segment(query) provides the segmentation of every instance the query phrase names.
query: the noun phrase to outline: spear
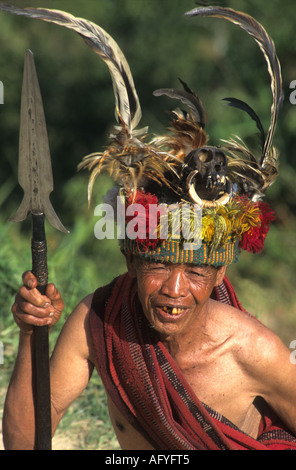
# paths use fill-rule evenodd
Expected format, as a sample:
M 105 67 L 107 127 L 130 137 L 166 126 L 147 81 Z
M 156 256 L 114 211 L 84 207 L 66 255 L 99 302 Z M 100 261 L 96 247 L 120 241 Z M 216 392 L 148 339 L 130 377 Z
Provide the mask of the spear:
M 41 294 L 45 294 L 48 279 L 47 258 L 47 247 L 44 223 L 45 215 L 53 227 L 63 232 L 68 232 L 59 219 L 52 206 L 49 196 L 53 189 L 53 179 L 49 146 L 45 118 L 39 84 L 35 66 L 33 53 L 28 50 L 25 55 L 25 63 L 22 89 L 19 146 L 18 181 L 24 192 L 23 200 L 14 216 L 8 219 L 13 222 L 20 222 L 27 218 L 30 212 L 32 221 L 32 239 L 31 243 L 32 261 L 32 272 L 36 276 L 38 283 L 37 287 Z M 51 450 L 51 410 L 50 389 L 49 356 L 48 326 L 38 327 L 34 327 L 33 374 L 34 381 L 35 433 L 35 450 Z

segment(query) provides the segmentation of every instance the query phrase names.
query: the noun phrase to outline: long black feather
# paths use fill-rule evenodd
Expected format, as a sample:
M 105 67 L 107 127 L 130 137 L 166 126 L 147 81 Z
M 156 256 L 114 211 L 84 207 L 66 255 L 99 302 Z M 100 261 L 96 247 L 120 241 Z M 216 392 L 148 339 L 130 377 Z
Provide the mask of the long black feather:
M 231 97 L 227 98 L 223 98 L 224 101 L 228 101 L 227 105 L 241 110 L 247 113 L 255 122 L 259 131 L 259 135 L 262 147 L 262 151 L 264 150 L 265 140 L 265 132 L 262 124 L 260 119 L 256 113 L 248 104 L 241 100 Z
M 179 100 L 189 108 L 192 112 L 192 116 L 195 121 L 200 124 L 200 126 L 204 128 L 206 123 L 206 113 L 201 101 L 195 93 L 190 89 L 186 83 L 179 79 L 183 86 L 185 90 L 180 90 L 175 88 L 165 89 L 158 89 L 153 92 L 154 96 L 160 96 L 165 95 L 173 99 Z

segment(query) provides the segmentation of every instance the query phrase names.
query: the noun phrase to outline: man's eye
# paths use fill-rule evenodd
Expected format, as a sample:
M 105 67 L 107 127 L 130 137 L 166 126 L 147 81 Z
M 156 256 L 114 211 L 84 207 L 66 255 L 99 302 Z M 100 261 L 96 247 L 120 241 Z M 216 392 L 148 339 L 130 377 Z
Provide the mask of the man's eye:
M 154 269 L 152 270 L 157 270 L 155 271 L 162 270 L 166 270 L 166 267 L 164 266 L 156 266 L 152 268 Z
M 143 263 L 141 267 L 143 271 L 148 272 L 160 270 L 165 270 L 165 265 L 156 263 Z
M 197 271 L 189 271 L 189 274 L 191 275 L 200 276 L 198 277 L 202 276 L 202 273 Z

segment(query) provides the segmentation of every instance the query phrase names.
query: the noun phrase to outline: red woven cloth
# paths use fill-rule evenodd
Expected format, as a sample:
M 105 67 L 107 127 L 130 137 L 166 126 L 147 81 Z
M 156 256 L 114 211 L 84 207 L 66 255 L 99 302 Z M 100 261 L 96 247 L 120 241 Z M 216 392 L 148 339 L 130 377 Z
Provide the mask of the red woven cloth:
M 296 449 L 296 439 L 280 423 L 276 423 L 272 412 L 262 418 L 258 439 L 251 438 L 222 416 L 201 403 L 187 382 L 177 365 L 146 320 L 138 298 L 136 281 L 125 274 L 116 279 L 110 284 L 97 290 L 94 295 L 90 315 L 90 327 L 97 363 L 97 368 L 107 392 L 116 406 L 135 428 L 158 450 L 273 450 Z M 243 310 L 229 281 L 225 278 L 224 282 L 214 291 L 214 297 L 219 301 L 228 303 Z

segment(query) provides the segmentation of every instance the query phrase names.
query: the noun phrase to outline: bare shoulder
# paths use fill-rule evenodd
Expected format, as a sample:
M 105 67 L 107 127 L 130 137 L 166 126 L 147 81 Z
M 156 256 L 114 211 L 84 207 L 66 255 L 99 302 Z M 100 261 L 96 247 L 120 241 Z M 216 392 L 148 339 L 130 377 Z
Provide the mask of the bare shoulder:
M 76 335 L 80 333 L 84 334 L 88 327 L 88 318 L 92 302 L 93 294 L 90 294 L 82 300 L 79 303 L 75 308 L 68 318 L 63 329 L 67 329 L 67 333 L 71 332 L 71 333 Z
M 91 306 L 93 295 L 94 294 L 90 294 L 80 301 L 66 321 L 74 325 L 76 322 L 83 323 L 87 320 Z
M 277 334 L 263 324 L 255 317 L 226 304 L 223 304 L 220 308 L 220 317 L 223 319 L 225 327 L 232 339 L 232 344 L 236 355 L 236 359 L 243 365 L 251 368 L 255 371 L 261 371 L 267 365 L 275 365 L 280 363 L 282 359 L 286 360 L 290 353 L 289 350 L 283 343 Z
M 213 301 L 213 310 L 214 314 L 212 317 L 212 323 L 211 327 L 224 334 L 226 336 L 233 338 L 233 340 L 248 341 L 249 336 L 252 336 L 256 332 L 260 332 L 264 333 L 266 327 L 253 316 L 230 305 L 221 302 Z

